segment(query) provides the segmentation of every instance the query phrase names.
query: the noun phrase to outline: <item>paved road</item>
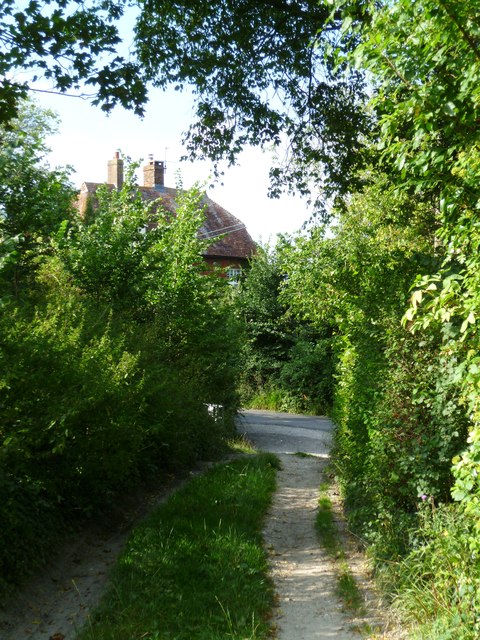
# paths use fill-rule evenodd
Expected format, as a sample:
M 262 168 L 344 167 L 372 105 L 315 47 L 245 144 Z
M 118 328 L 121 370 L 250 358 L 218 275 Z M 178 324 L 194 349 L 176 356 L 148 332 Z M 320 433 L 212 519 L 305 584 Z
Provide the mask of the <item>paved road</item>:
M 328 418 L 323 417 L 289 414 L 263 410 L 246 410 L 241 413 L 237 420 L 238 431 L 252 441 L 255 446 L 262 450 L 277 453 L 292 453 L 303 452 L 327 458 L 331 443 L 333 424 Z

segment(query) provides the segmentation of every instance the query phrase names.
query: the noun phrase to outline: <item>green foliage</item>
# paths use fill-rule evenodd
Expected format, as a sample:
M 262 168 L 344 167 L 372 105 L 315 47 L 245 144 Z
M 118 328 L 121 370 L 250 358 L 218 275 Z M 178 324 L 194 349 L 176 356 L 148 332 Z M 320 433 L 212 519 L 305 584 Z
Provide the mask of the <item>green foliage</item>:
M 479 567 L 478 559 L 473 559 L 467 543 L 469 537 L 474 533 L 471 520 L 454 504 L 437 507 L 427 499 L 420 510 L 420 526 L 412 542 L 413 550 L 397 565 L 392 565 L 384 569 L 390 590 L 394 584 L 395 608 L 411 628 L 409 637 L 433 640 L 449 639 L 472 640 L 478 636 L 480 627 L 479 610 L 479 593 L 476 583 Z
M 144 2 L 136 27 L 136 41 L 139 59 L 154 84 L 163 88 L 173 83 L 177 88 L 191 85 L 195 87 L 196 121 L 189 129 L 186 139 L 191 154 L 205 155 L 216 161 L 225 158 L 232 164 L 243 147 L 248 144 L 279 147 L 288 139 L 289 161 L 274 167 L 271 172 L 273 194 L 277 195 L 287 186 L 324 201 L 324 193 L 313 187 L 325 186 L 331 194 L 334 186 L 345 188 L 354 175 L 351 167 L 360 161 L 361 136 L 368 128 L 368 119 L 361 106 L 365 88 L 362 75 L 354 70 L 336 68 L 330 52 L 340 26 L 338 20 L 330 21 L 331 3 L 306 0 L 300 3 L 282 2 L 261 3 L 245 0 L 241 4 L 225 0 L 175 1 L 165 0 L 161 2 Z
M 330 500 L 326 495 L 322 495 L 319 500 L 319 506 L 315 523 L 315 527 L 321 542 L 330 555 L 335 556 L 340 550 L 338 535 L 334 524 L 332 504 Z
M 69 186 L 67 171 L 51 170 L 45 163 L 44 159 L 48 149 L 44 143 L 44 138 L 56 129 L 57 122 L 52 113 L 40 110 L 34 103 L 24 102 L 19 116 L 11 122 L 9 128 L 0 128 L 0 277 L 3 285 L 0 298 L 6 296 L 22 297 L 24 290 L 32 286 L 31 278 L 35 272 L 40 257 L 51 252 L 51 243 L 62 222 L 72 219 L 74 191 Z
M 329 331 L 316 331 L 306 322 L 299 322 L 289 313 L 288 306 L 281 300 L 280 293 L 284 277 L 281 264 L 282 242 L 274 249 L 260 248 L 252 260 L 247 277 L 241 284 L 236 300 L 237 308 L 244 324 L 244 340 L 242 373 L 240 384 L 243 402 L 254 408 L 264 408 L 283 411 L 326 413 L 330 406 L 332 385 L 331 344 Z
M 449 0 L 438 2 L 426 0 L 416 4 L 400 1 L 377 8 L 369 27 L 364 29 L 356 57 L 374 76 L 377 87 L 373 103 L 379 115 L 380 143 L 385 157 L 396 165 L 402 190 L 415 190 L 432 198 L 439 210 L 441 225 L 439 236 L 445 247 L 444 260 L 438 271 L 428 271 L 426 276 L 418 280 L 418 290 L 412 295 L 412 306 L 405 319 L 415 321 L 413 329 L 442 323 L 445 342 L 455 350 L 458 341 L 465 342 L 464 358 L 459 362 L 458 374 L 462 383 L 462 401 L 467 406 L 473 422 L 469 438 L 469 450 L 456 460 L 455 471 L 458 483 L 453 495 L 477 521 L 480 484 L 474 479 L 478 474 L 479 445 L 478 414 L 478 391 L 479 379 L 476 358 L 478 343 L 476 320 L 480 300 L 478 278 L 478 199 L 476 189 L 478 181 L 478 142 L 476 131 L 479 114 L 478 87 L 480 57 L 477 42 L 479 13 L 476 2 L 453 3 Z M 382 42 L 381 56 L 377 44 L 380 37 Z
M 294 343 L 289 351 L 287 359 L 280 370 L 278 379 L 280 387 L 286 391 L 290 399 L 288 406 L 290 410 L 300 412 L 304 411 L 315 414 L 326 414 L 330 411 L 333 397 L 333 365 L 332 340 L 329 326 L 322 332 L 314 330 L 304 323 L 297 328 Z
M 263 387 L 272 376 L 277 375 L 282 363 L 287 357 L 288 352 L 294 340 L 290 326 L 286 317 L 286 307 L 279 302 L 278 295 L 282 275 L 279 271 L 276 254 L 266 248 L 259 248 L 252 260 L 248 274 L 244 281 L 240 283 L 239 294 L 236 301 L 240 313 L 245 325 L 246 351 L 246 364 L 244 376 L 245 384 L 254 387 Z
M 79 88 L 83 83 L 96 88 L 93 103 L 102 105 L 103 110 L 110 111 L 116 103 L 133 110 L 142 116 L 147 95 L 145 83 L 142 79 L 141 68 L 138 64 L 117 54 L 116 50 L 121 40 L 115 23 L 123 14 L 125 3 L 108 1 L 89 5 L 75 2 L 48 0 L 42 3 L 32 1 L 23 3 L 20 9 L 12 0 L 7 0 L 1 3 L 0 12 L 1 23 L 0 36 L 0 71 L 2 78 L 0 85 L 0 124 L 7 124 L 18 115 L 20 102 L 28 95 L 30 81 L 33 85 L 39 77 L 47 78 L 60 93 Z M 28 81 L 18 81 L 18 72 L 12 80 L 12 74 L 19 71 L 32 72 Z
M 29 188 L 21 189 L 15 172 L 2 186 L 3 256 L 0 298 L 3 304 L 0 320 L 0 454 L 2 505 L 0 510 L 2 538 L 10 541 L 0 546 L 1 590 L 21 579 L 37 563 L 43 561 L 55 539 L 62 536 L 66 527 L 109 506 L 114 495 L 140 482 L 158 477 L 167 471 L 221 453 L 225 437 L 231 437 L 237 401 L 235 389 L 237 341 L 236 323 L 229 307 L 226 282 L 219 277 L 202 275 L 202 242 L 196 239 L 203 217 L 199 190 L 178 193 L 176 215 L 168 217 L 159 208 L 155 213 L 156 229 L 146 232 L 155 212 L 140 200 L 132 182 L 132 171 L 121 192 L 104 190 L 89 221 L 72 217 L 70 185 L 59 184 L 57 199 L 49 189 L 59 178 L 45 167 L 31 165 L 37 159 L 19 144 L 17 154 L 30 173 L 39 172 L 44 182 L 36 182 L 35 211 L 56 203 L 55 216 L 33 216 L 27 197 L 16 207 L 10 206 L 17 193 L 29 195 Z M 214 416 L 209 405 L 219 405 Z
M 471 133 L 475 131 L 479 108 L 478 101 L 479 52 L 475 40 L 478 27 L 478 6 L 474 0 L 458 3 L 451 0 L 423 0 L 414 4 L 406 0 L 399 0 L 382 5 L 370 4 L 371 21 L 361 26 L 360 43 L 354 54 L 356 63 L 369 71 L 374 78 L 375 88 L 372 104 L 379 118 L 379 146 L 387 160 L 393 161 L 401 179 L 402 188 L 413 188 L 419 193 L 434 194 L 447 221 L 456 218 L 465 204 L 475 205 L 476 196 L 472 188 L 476 184 L 477 158 L 477 137 Z M 382 47 L 377 46 L 381 37 Z
M 233 163 L 242 149 L 249 144 L 279 148 L 288 140 L 286 162 L 280 161 L 271 169 L 272 192 L 275 196 L 287 188 L 307 194 L 325 211 L 325 190 L 329 197 L 337 190 L 347 191 L 362 163 L 365 134 L 370 129 L 370 116 L 363 106 L 366 93 L 364 73 L 345 65 L 338 65 L 334 49 L 347 25 L 329 1 L 305 0 L 301 3 L 257 3 L 247 0 L 241 3 L 218 1 L 142 1 L 130 4 L 124 0 L 83 3 L 65 0 L 29 1 L 18 8 L 13 0 L 5 0 L 0 7 L 0 74 L 0 123 L 8 123 L 17 116 L 19 105 L 39 79 L 47 79 L 55 91 L 89 97 L 107 113 L 118 104 L 142 116 L 147 101 L 149 84 L 162 88 L 172 85 L 178 90 L 192 87 L 196 105 L 196 121 L 185 134 L 189 154 Z M 365 20 L 363 3 L 355 3 L 349 10 L 348 22 Z M 351 50 L 356 40 L 347 37 L 342 44 L 342 50 Z
M 436 501 L 448 500 L 452 481 L 450 461 L 465 443 L 467 427 L 465 411 L 459 405 L 460 391 L 456 369 L 462 350 L 442 349 L 441 332 L 419 333 L 411 337 L 402 330 L 400 321 L 408 303 L 410 286 L 419 270 L 437 265 L 443 257 L 434 240 L 436 218 L 431 208 L 397 192 L 385 176 L 364 176 L 370 183 L 361 194 L 353 194 L 348 205 L 338 213 L 337 225 L 328 234 L 321 228 L 313 230 L 309 237 L 301 237 L 284 252 L 284 266 L 288 276 L 282 295 L 296 312 L 319 327 L 334 325 L 334 351 L 336 356 L 334 417 L 337 423 L 336 458 L 351 523 L 369 542 L 375 542 L 378 556 L 389 557 L 407 548 L 410 528 L 415 525 L 420 496 L 427 495 Z
M 149 84 L 162 88 L 172 85 L 178 90 L 192 87 L 196 105 L 196 121 L 185 134 L 190 156 L 206 156 L 217 162 L 224 158 L 231 164 L 247 144 L 280 148 L 286 136 L 289 142 L 287 162 L 279 161 L 271 170 L 272 194 L 277 195 L 286 189 L 308 194 L 325 211 L 325 189 L 330 196 L 338 189 L 345 193 L 363 161 L 364 136 L 370 125 L 370 117 L 363 107 L 366 96 L 364 74 L 346 65 L 337 66 L 333 43 L 338 43 L 342 27 L 341 16 L 328 1 L 305 0 L 301 3 L 257 3 L 247 0 L 241 3 L 218 1 L 136 2 L 137 16 L 132 16 L 133 6 L 124 0 L 83 3 L 65 0 L 30 1 L 18 8 L 12 0 L 5 0 L 0 7 L 0 75 L 0 123 L 8 123 L 18 115 L 19 105 L 40 78 L 48 80 L 55 91 L 89 97 L 107 113 L 118 104 L 142 116 L 147 101 Z M 350 11 L 349 20 L 363 20 L 364 8 L 359 4 Z M 342 48 L 350 50 L 354 42 L 346 40 Z M 127 22 L 136 26 L 128 32 Z M 22 72 L 27 80 L 18 80 Z
M 279 461 L 270 453 L 216 466 L 172 495 L 167 504 L 158 509 L 134 531 L 114 572 L 111 586 L 90 624 L 79 637 L 86 639 L 129 639 L 142 634 L 152 638 L 219 639 L 226 637 L 251 640 L 270 637 L 271 629 L 267 617 L 273 603 L 273 588 L 267 575 L 268 564 L 261 533 L 264 516 L 275 487 L 275 472 Z
M 449 572 L 460 584 L 469 586 L 463 593 L 466 604 L 479 589 L 478 560 L 480 552 L 480 498 L 479 465 L 480 461 L 478 335 L 477 322 L 480 300 L 478 248 L 478 180 L 479 174 L 477 126 L 479 115 L 478 89 L 480 56 L 478 46 L 479 9 L 472 0 L 460 3 L 451 0 L 411 2 L 400 0 L 392 3 L 370 3 L 371 20 L 357 31 L 359 45 L 351 61 L 369 70 L 375 88 L 371 104 L 378 118 L 378 149 L 399 191 L 406 194 L 415 193 L 425 201 L 430 201 L 438 212 L 437 244 L 443 247 L 441 263 L 434 268 L 419 270 L 404 322 L 420 342 L 437 343 L 438 356 L 434 358 L 432 373 L 439 379 L 426 385 L 438 393 L 424 393 L 425 376 L 416 368 L 414 374 L 420 377 L 416 408 L 426 407 L 437 422 L 444 446 L 440 449 L 440 463 L 453 453 L 457 439 L 457 454 L 453 459 L 454 484 L 450 495 L 459 503 L 455 512 L 463 525 L 462 534 L 451 523 L 446 529 L 448 535 L 438 540 L 439 531 L 432 535 L 431 547 L 440 549 L 449 562 L 458 555 L 458 543 L 471 562 L 449 565 Z M 441 606 L 439 625 L 446 629 L 444 635 L 437 624 L 432 637 L 471 637 L 479 634 L 476 614 L 457 615 L 443 603 L 458 602 L 440 573 L 428 588 L 437 591 Z M 441 414 L 445 414 L 446 426 L 441 421 Z M 470 608 L 471 613 L 479 605 L 475 603 Z M 459 535 L 456 542 L 450 531 Z M 424 558 L 428 566 L 428 552 Z

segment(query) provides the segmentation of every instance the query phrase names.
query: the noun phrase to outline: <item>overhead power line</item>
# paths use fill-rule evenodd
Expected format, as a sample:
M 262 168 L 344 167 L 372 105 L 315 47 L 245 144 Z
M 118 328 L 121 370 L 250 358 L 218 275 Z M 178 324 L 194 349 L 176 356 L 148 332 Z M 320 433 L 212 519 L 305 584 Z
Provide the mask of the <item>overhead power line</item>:
M 210 231 L 203 233 L 198 235 L 200 239 L 209 239 L 217 237 L 226 233 L 231 233 L 238 230 L 245 229 L 245 225 L 242 223 L 238 223 L 236 224 L 223 227 Z

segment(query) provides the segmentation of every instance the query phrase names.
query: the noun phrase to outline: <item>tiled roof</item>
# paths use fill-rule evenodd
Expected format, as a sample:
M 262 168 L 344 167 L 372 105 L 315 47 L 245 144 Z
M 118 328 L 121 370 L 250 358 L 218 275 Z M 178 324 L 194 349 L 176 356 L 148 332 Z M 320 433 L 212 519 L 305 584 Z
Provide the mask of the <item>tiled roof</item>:
M 203 255 L 213 257 L 248 258 L 254 253 L 256 246 L 245 226 L 241 221 L 211 199 L 205 194 L 201 202 L 206 206 L 206 218 L 199 231 L 199 238 L 220 238 L 208 247 Z M 175 200 L 177 192 L 175 188 L 161 187 L 159 191 L 151 187 L 139 186 L 138 188 L 145 200 L 155 200 L 160 199 L 162 207 L 174 214 L 176 210 L 176 204 Z M 82 209 L 82 200 L 85 206 L 88 197 L 94 195 L 101 183 L 84 182 L 81 187 L 79 199 L 79 208 Z

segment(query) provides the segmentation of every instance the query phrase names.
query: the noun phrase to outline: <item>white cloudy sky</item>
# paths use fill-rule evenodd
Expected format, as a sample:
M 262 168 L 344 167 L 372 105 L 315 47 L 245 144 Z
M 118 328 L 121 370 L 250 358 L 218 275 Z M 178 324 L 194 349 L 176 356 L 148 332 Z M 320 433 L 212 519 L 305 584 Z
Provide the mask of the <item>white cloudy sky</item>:
M 145 117 L 141 119 L 129 112 L 117 107 L 109 117 L 88 102 L 81 99 L 36 92 L 35 97 L 40 104 L 54 110 L 59 114 L 61 121 L 59 133 L 47 140 L 52 150 L 49 160 L 51 165 L 73 165 L 75 172 L 72 177 L 74 183 L 79 186 L 83 181 L 105 181 L 107 177 L 107 162 L 118 149 L 135 160 L 146 159 L 152 153 L 157 160 L 167 160 L 166 186 L 175 186 L 175 171 L 180 168 L 185 188 L 197 181 L 207 182 L 212 172 L 210 163 L 190 162 L 178 163 L 183 151 L 181 147 L 182 132 L 187 129 L 192 120 L 192 100 L 190 95 L 172 91 L 165 93 L 158 91 L 152 93 Z M 276 237 L 277 233 L 292 232 L 298 229 L 309 216 L 304 199 L 285 196 L 278 200 L 269 199 L 267 195 L 270 160 L 268 154 L 255 149 L 247 149 L 242 155 L 239 166 L 227 169 L 222 179 L 223 185 L 218 184 L 209 190 L 209 196 L 244 222 L 253 238 L 265 242 Z

